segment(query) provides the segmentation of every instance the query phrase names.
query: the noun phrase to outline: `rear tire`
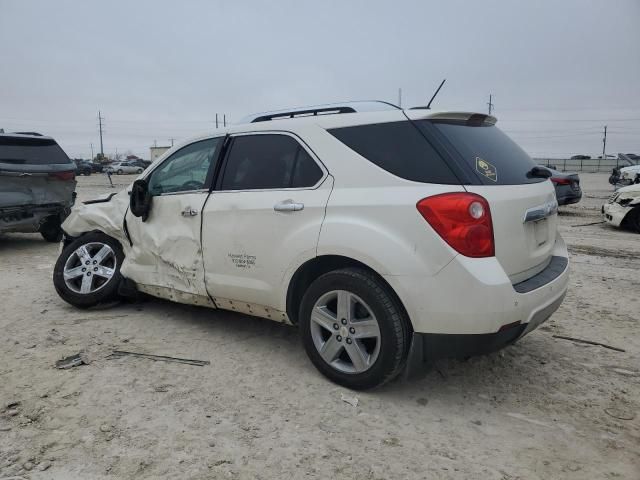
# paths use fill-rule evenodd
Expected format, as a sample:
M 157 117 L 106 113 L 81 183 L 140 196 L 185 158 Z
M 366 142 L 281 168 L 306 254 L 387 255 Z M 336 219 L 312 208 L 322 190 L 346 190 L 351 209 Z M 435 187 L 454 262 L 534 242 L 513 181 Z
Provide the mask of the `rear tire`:
M 137 174 L 141 174 L 143 173 L 143 169 L 138 169 L 137 172 Z
M 57 292 L 64 301 L 80 308 L 88 308 L 103 303 L 109 302 L 118 298 L 118 288 L 122 278 L 120 268 L 124 259 L 124 254 L 118 241 L 100 232 L 94 232 L 82 236 L 70 243 L 61 253 L 54 267 L 53 282 Z
M 57 243 L 61 241 L 63 234 L 59 217 L 57 215 L 46 218 L 39 228 L 39 232 L 45 241 L 53 243 Z
M 357 268 L 347 268 L 326 273 L 314 281 L 303 296 L 300 308 L 299 321 L 303 344 L 310 359 L 321 373 L 334 382 L 351 389 L 360 390 L 377 387 L 395 378 L 403 370 L 409 346 L 410 322 L 402 306 L 388 286 L 371 272 Z
M 122 175 L 123 173 L 123 171 L 122 170 L 118 170 L 117 173 L 118 175 Z

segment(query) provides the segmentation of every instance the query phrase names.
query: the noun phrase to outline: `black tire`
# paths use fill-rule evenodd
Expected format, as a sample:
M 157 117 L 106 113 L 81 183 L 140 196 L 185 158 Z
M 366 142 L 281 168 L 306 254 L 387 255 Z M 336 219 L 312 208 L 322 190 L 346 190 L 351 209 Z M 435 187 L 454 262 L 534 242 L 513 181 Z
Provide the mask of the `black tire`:
M 40 225 L 39 232 L 45 241 L 53 243 L 57 243 L 61 241 L 63 233 L 61 227 L 60 219 L 57 215 L 46 218 L 42 224 Z
M 410 323 L 404 309 L 395 295 L 385 283 L 369 271 L 357 268 L 347 268 L 330 272 L 321 276 L 312 283 L 305 293 L 300 306 L 299 323 L 304 347 L 311 361 L 322 374 L 334 382 L 350 389 L 361 390 L 377 387 L 395 378 L 403 369 L 408 352 L 410 335 Z M 338 370 L 325 361 L 320 354 L 314 343 L 311 324 L 311 314 L 316 302 L 326 294 L 336 290 L 345 290 L 357 296 L 365 302 L 377 319 L 380 333 L 380 348 L 376 361 L 366 370 L 359 373 L 349 373 Z
M 635 207 L 632 211 L 627 214 L 624 220 L 625 226 L 638 233 L 640 233 L 640 205 L 639 207 Z
M 117 173 L 118 175 L 122 175 L 123 173 L 123 171 L 122 170 L 118 170 Z
M 143 173 L 143 169 L 138 169 L 137 172 L 137 174 L 141 174 Z
M 102 303 L 110 302 L 118 298 L 118 290 L 122 277 L 120 273 L 120 268 L 124 259 L 124 255 L 120 243 L 114 239 L 100 232 L 92 232 L 79 237 L 64 248 L 57 261 L 54 268 L 53 281 L 56 290 L 60 297 L 68 303 L 80 308 L 87 308 L 95 306 Z M 105 282 L 95 291 L 91 293 L 79 293 L 70 288 L 65 281 L 64 276 L 64 268 L 66 263 L 78 248 L 90 244 L 101 244 L 108 245 L 113 251 L 115 255 L 115 272 L 111 278 Z

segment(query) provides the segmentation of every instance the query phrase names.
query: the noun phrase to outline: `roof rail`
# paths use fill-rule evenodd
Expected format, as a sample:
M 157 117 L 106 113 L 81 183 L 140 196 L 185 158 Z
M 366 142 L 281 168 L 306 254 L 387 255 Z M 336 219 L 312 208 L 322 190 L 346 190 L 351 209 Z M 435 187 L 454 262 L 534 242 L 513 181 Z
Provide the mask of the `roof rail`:
M 241 119 L 239 123 L 252 123 L 283 119 L 322 115 L 376 111 L 395 110 L 401 108 L 386 101 L 373 100 L 375 101 L 357 101 L 319 105 L 307 107 L 303 107 L 259 113 L 250 115 Z

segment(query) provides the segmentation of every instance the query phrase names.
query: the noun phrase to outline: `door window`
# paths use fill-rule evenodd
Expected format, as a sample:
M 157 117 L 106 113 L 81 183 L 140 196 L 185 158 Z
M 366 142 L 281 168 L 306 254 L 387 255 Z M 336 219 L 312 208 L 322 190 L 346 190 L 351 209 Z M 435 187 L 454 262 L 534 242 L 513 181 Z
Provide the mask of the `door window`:
M 228 157 L 220 189 L 227 190 L 279 189 L 288 188 L 305 188 L 314 186 L 322 177 L 323 173 L 317 164 L 295 139 L 287 135 L 251 135 L 235 137 Z
M 149 190 L 152 195 L 156 196 L 166 193 L 172 193 L 197 190 L 208 188 L 207 181 L 209 172 L 216 166 L 211 164 L 216 156 L 217 149 L 221 142 L 221 138 L 214 138 L 191 144 L 179 150 L 162 163 L 151 175 L 149 182 Z

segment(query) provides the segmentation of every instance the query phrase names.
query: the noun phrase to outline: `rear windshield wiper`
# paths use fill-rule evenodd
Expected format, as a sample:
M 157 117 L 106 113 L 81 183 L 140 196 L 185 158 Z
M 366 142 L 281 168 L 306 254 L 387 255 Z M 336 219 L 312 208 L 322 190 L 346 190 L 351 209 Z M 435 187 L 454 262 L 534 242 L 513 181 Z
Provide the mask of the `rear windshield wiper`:
M 527 172 L 526 176 L 529 178 L 533 177 L 536 178 L 549 178 L 552 176 L 552 172 L 544 168 L 538 167 L 539 166 L 534 166 L 531 170 Z

